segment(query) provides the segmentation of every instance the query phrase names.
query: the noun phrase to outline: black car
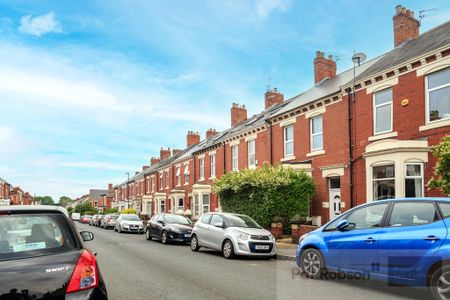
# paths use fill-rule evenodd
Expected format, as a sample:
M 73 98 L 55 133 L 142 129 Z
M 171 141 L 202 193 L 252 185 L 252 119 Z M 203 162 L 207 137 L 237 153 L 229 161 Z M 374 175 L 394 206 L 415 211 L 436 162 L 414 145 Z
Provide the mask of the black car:
M 85 247 L 84 241 L 93 240 L 93 234 L 86 231 L 78 233 L 75 225 L 64 208 L 49 206 L 6 206 L 0 208 L 0 300 L 7 299 L 98 299 L 108 299 L 105 285 L 94 254 Z
M 150 219 L 147 225 L 146 232 L 146 239 L 150 240 L 153 238 L 160 239 L 163 244 L 165 244 L 171 241 L 174 242 L 190 243 L 192 229 L 193 225 L 192 221 L 185 217 L 180 215 L 170 214 L 157 214 Z

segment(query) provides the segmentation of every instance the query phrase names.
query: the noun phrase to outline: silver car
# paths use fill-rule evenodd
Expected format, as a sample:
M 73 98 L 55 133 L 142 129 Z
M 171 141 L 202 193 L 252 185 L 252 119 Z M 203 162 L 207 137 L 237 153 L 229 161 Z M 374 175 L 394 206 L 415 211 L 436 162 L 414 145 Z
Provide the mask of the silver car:
M 221 251 L 225 258 L 232 258 L 236 255 L 257 256 L 263 256 L 267 257 L 274 256 L 276 252 L 276 241 L 270 232 L 262 228 L 258 223 L 248 216 L 228 213 L 206 213 L 195 224 L 192 232 L 191 243 L 191 251 L 198 251 L 200 247 L 208 248 Z
M 125 232 L 133 232 L 144 233 L 144 226 L 142 220 L 140 220 L 138 216 L 133 214 L 121 214 L 117 219 L 115 224 L 114 231 L 116 231 L 120 233 Z

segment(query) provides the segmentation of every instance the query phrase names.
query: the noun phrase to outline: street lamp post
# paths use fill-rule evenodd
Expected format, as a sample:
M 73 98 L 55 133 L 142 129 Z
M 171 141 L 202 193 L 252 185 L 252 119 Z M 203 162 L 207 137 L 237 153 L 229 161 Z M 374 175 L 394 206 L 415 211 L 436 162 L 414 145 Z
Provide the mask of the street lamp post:
M 127 208 L 130 208 L 130 204 L 129 201 L 130 203 L 129 194 L 129 172 L 124 173 L 127 174 Z

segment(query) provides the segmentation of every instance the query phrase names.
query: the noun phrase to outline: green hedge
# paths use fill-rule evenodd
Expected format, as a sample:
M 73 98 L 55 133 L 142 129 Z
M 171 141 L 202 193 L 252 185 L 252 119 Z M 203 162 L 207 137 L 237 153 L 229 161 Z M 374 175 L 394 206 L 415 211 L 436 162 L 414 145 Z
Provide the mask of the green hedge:
M 290 230 L 290 219 L 295 215 L 308 216 L 310 200 L 315 193 L 315 185 L 312 178 L 302 171 L 297 171 L 279 166 L 270 166 L 266 164 L 262 167 L 254 170 L 245 169 L 238 172 L 227 173 L 219 179 L 215 181 L 212 188 L 213 192 L 219 195 L 222 208 L 225 212 L 239 213 L 248 215 L 255 219 L 259 224 L 267 228 L 269 227 L 272 220 L 275 216 L 280 216 L 283 220 L 283 224 L 286 232 Z

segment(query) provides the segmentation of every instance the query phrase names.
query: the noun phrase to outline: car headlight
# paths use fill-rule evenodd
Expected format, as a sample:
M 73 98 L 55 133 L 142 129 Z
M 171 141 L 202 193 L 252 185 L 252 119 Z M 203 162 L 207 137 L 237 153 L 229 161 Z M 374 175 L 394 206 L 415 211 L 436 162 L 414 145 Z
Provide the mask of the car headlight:
M 307 233 L 303 234 L 301 237 L 300 235 L 299 242 L 300 242 L 306 238 L 309 234 L 310 233 Z
M 175 233 L 182 233 L 180 232 L 182 231 L 177 228 L 172 228 L 169 230 Z
M 125 223 L 123 223 L 122 226 L 125 227 L 129 227 L 129 224 Z
M 239 231 L 235 230 L 237 231 L 234 231 L 234 232 L 237 236 L 239 239 L 244 240 L 248 240 L 248 239 L 250 235 L 246 233 Z

